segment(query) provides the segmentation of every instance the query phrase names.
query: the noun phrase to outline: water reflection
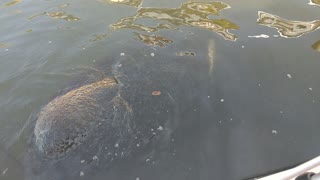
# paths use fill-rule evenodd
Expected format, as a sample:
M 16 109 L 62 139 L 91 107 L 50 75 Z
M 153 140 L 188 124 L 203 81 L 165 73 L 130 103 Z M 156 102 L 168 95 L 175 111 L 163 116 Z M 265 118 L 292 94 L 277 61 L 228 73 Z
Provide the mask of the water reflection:
M 313 49 L 319 52 L 320 52 L 320 40 L 316 42 L 312 45 L 312 47 Z
M 310 0 L 309 4 L 311 5 L 315 5 L 320 6 L 320 0 Z
M 143 0 L 98 0 L 99 2 L 108 3 L 122 4 L 135 7 L 138 7 L 142 4 Z
M 108 34 L 101 34 L 99 35 L 94 35 L 94 38 L 93 38 L 88 41 L 92 42 L 101 40 L 105 38 L 105 36 L 106 38 Z
M 15 0 L 10 2 L 9 2 L 3 5 L 4 6 L 11 6 L 16 4 L 22 1 L 20 0 Z
M 31 20 L 37 17 L 44 15 L 48 16 L 54 19 L 62 19 L 68 21 L 76 21 L 80 20 L 80 18 L 66 13 L 64 12 L 46 12 L 39 14 L 29 17 L 30 21 Z
M 164 37 L 155 35 L 148 35 L 139 33 L 135 33 L 135 35 L 139 38 L 137 39 L 143 42 L 148 45 L 153 46 L 165 47 L 167 43 L 172 43 L 173 41 Z
M 320 21 L 318 20 L 308 22 L 298 21 L 291 21 L 281 18 L 278 16 L 270 14 L 265 12 L 259 11 L 258 14 L 259 18 L 258 19 L 258 24 L 264 25 L 269 27 L 276 28 L 281 36 L 287 38 L 299 37 L 303 35 L 304 34 L 311 32 L 319 28 L 320 26 Z
M 239 28 L 236 24 L 224 18 L 220 19 L 212 19 L 208 17 L 212 15 L 218 16 L 220 11 L 224 9 L 230 8 L 230 6 L 224 3 L 220 2 L 188 2 L 183 4 L 178 8 L 139 8 L 136 15 L 123 18 L 119 21 L 111 25 L 109 30 L 114 31 L 127 28 L 141 31 L 152 32 L 156 32 L 162 29 L 179 29 L 178 26 L 188 26 L 202 28 L 213 31 L 225 38 L 227 40 L 235 41 L 238 38 L 233 34 L 228 31 L 231 30 L 235 30 Z M 165 23 L 158 24 L 157 26 L 148 26 L 141 24 L 135 23 L 140 19 L 150 19 L 164 21 Z
M 9 46 L 5 43 L 0 43 L 0 48 L 7 48 Z

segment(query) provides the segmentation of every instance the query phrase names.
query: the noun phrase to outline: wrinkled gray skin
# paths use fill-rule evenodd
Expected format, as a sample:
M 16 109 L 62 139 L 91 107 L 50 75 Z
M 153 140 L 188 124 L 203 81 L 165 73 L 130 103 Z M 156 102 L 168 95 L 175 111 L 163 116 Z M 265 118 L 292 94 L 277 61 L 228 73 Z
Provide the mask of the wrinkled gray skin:
M 93 74 L 89 69 L 87 78 L 80 78 L 80 83 L 70 84 L 67 90 L 46 104 L 38 114 L 33 136 L 30 143 L 31 145 L 26 162 L 29 166 L 26 173 L 27 179 L 33 180 L 42 179 L 50 179 L 54 180 L 63 179 L 79 179 L 81 170 L 85 174 L 84 179 L 91 179 L 95 176 L 103 177 L 102 173 L 107 173 L 109 168 L 116 164 L 144 156 L 157 147 L 166 147 L 171 141 L 170 135 L 179 124 L 177 116 L 185 111 L 183 102 L 193 102 L 194 96 L 204 89 L 197 83 L 206 79 L 207 73 L 196 73 L 197 76 L 193 76 L 190 70 L 199 72 L 209 65 L 207 61 L 191 59 L 172 56 L 168 58 L 157 59 L 156 57 L 146 57 L 135 49 L 131 51 L 127 48 L 128 55 L 122 57 L 108 58 L 96 67 Z M 152 91 L 161 91 L 161 96 L 152 96 Z M 109 85 L 100 86 L 103 81 L 107 81 Z M 157 130 L 160 125 L 165 130 Z M 90 90 L 90 87 L 97 87 Z M 86 162 L 81 163 L 82 159 Z M 131 57 L 140 57 L 138 59 Z

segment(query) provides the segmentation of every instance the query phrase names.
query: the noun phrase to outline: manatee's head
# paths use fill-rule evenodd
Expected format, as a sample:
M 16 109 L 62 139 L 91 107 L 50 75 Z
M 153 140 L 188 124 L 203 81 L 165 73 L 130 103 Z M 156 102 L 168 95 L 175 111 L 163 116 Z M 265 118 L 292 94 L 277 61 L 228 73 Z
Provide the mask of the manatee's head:
M 43 108 L 39 114 L 34 131 L 36 145 L 41 153 L 48 158 L 53 158 L 60 157 L 64 155 L 79 146 L 83 142 L 93 133 L 95 128 L 112 116 L 113 104 L 113 100 L 117 95 L 117 84 L 115 80 L 110 78 L 106 78 L 102 80 L 88 85 L 80 87 L 54 99 Z

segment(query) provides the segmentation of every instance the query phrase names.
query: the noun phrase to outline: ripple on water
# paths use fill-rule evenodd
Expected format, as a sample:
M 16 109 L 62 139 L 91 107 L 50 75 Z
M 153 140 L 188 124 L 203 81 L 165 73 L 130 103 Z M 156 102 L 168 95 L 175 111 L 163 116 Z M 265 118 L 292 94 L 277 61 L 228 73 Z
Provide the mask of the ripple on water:
M 54 19 L 62 19 L 68 21 L 76 21 L 80 20 L 80 18 L 66 13 L 67 12 L 45 12 L 43 13 L 34 15 L 30 17 L 29 16 L 29 20 L 31 20 L 40 16 L 45 15 L 50 17 Z
M 98 0 L 99 2 L 108 3 L 117 4 L 121 4 L 135 7 L 139 7 L 142 4 L 143 0 Z
M 16 4 L 22 1 L 20 0 L 15 0 L 10 2 L 9 2 L 3 5 L 4 6 L 11 6 Z

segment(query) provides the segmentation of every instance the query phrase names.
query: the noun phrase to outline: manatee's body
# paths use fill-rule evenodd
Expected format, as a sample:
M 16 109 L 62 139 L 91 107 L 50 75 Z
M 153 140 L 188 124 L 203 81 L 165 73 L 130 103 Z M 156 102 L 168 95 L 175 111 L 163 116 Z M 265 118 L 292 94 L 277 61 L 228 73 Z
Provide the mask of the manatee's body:
M 167 86 L 160 75 L 162 71 L 155 72 L 151 75 L 151 69 L 146 68 L 143 72 L 140 68 L 145 67 L 138 63 L 125 59 L 111 64 L 109 69 L 97 69 L 104 75 L 97 80 L 89 82 L 70 89 L 66 92 L 52 100 L 41 109 L 38 115 L 34 131 L 33 148 L 31 148 L 27 162 L 33 164 L 32 170 L 27 172 L 32 180 L 50 177 L 55 180 L 58 179 L 75 179 L 79 178 L 79 174 L 82 170 L 87 176 L 92 176 L 97 173 L 105 172 L 114 161 L 118 161 L 141 151 L 157 139 L 164 137 L 168 137 L 170 127 L 165 127 L 175 111 L 174 108 L 175 101 L 168 90 L 169 84 Z M 161 91 L 161 96 L 155 96 L 152 95 L 152 91 Z M 102 71 L 110 71 L 108 74 Z
M 35 131 L 36 144 L 40 151 L 42 153 L 47 157 L 59 157 L 80 145 L 91 134 L 103 124 L 115 124 L 113 121 L 118 114 L 125 113 L 130 113 L 130 109 L 126 106 L 126 102 L 119 96 L 119 86 L 113 78 L 104 78 L 103 80 L 82 86 L 54 99 L 45 106 L 40 113 L 36 124 Z M 125 110 L 125 112 L 119 112 L 117 109 Z M 117 121 L 123 121 L 123 119 L 117 119 Z

